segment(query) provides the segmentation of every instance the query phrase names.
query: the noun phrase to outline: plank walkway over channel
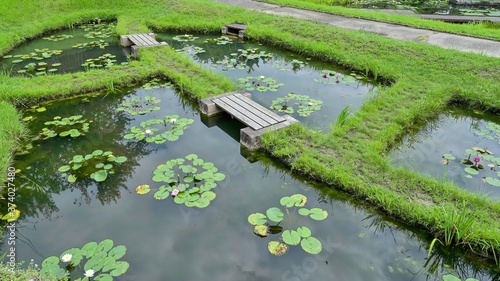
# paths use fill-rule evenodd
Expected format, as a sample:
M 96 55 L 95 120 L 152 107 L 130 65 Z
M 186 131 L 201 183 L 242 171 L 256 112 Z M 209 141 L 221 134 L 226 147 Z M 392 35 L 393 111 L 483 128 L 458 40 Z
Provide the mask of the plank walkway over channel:
M 155 33 L 142 33 L 140 34 L 136 34 L 124 35 L 120 36 L 120 42 L 123 47 L 127 47 L 131 46 L 131 55 L 135 57 L 137 54 L 137 50 L 141 47 L 148 47 L 168 45 L 166 42 L 158 42 L 155 37 Z
M 245 93 L 233 92 L 201 100 L 200 105 L 201 112 L 206 115 L 211 116 L 222 112 L 226 112 L 247 126 L 249 126 L 240 130 L 240 143 L 250 149 L 254 149 L 258 147 L 261 135 L 265 132 L 279 129 L 297 122 L 299 122 L 288 115 L 280 116 L 268 109 L 250 99 L 251 94 Z

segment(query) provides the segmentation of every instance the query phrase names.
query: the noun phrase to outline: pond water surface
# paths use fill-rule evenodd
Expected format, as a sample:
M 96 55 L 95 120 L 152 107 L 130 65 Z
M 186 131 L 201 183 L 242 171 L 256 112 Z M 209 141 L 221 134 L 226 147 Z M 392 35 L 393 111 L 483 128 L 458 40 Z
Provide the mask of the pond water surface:
M 128 251 L 122 259 L 131 263 L 128 272 L 115 280 L 217 280 L 221 281 L 256 280 L 371 280 L 389 281 L 414 280 L 441 280 L 442 275 L 456 270 L 461 277 L 475 276 L 481 280 L 494 280 L 496 269 L 478 261 L 464 259 L 457 253 L 438 253 L 427 261 L 427 250 L 430 237 L 381 216 L 331 188 L 313 183 L 291 174 L 288 170 L 261 154 L 255 154 L 249 160 L 241 155 L 239 142 L 225 132 L 238 132 L 242 125 L 234 120 L 223 120 L 224 131 L 218 126 L 207 127 L 201 120 L 197 107 L 183 100 L 171 87 L 152 89 L 137 88 L 121 94 L 101 94 L 94 97 L 80 97 L 44 105 L 47 111 L 26 110 L 25 117 L 34 116 L 28 126 L 34 134 L 40 131 L 44 122 L 59 116 L 65 117 L 80 114 L 91 121 L 87 135 L 78 137 L 57 137 L 35 142 L 29 154 L 19 155 L 14 166 L 22 171 L 16 177 L 18 189 L 16 203 L 21 212 L 18 228 L 17 256 L 19 260 L 32 260 L 39 265 L 45 257 L 59 254 L 72 247 L 82 247 L 86 242 L 111 239 L 118 245 L 125 245 Z M 153 190 L 160 185 L 152 180 L 153 169 L 171 159 L 180 158 L 193 153 L 212 163 L 226 176 L 214 190 L 216 197 L 207 208 L 200 209 L 174 203 L 171 196 L 165 200 L 155 200 L 152 193 L 139 195 L 134 191 L 138 185 L 149 184 Z M 315 237 L 323 241 L 322 253 L 311 256 L 296 245 L 282 256 L 273 256 L 267 249 L 268 241 L 280 239 L 278 234 L 263 238 L 254 235 L 253 228 L 247 221 L 249 215 L 256 212 L 264 212 L 271 207 L 280 207 L 280 198 L 297 193 L 307 196 L 307 208 L 319 207 L 327 211 L 329 215 L 324 221 L 317 221 L 298 215 L 296 209 L 291 207 L 285 227 L 308 226 Z M 99 184 L 87 178 L 71 184 L 57 169 L 72 159 L 73 155 L 90 153 L 96 149 L 109 150 L 116 156 L 125 156 L 129 159 L 121 164 L 115 164 L 115 173 Z M 124 139 L 130 128 L 149 118 L 170 115 L 194 119 L 177 141 L 160 144 Z M 125 100 L 152 95 L 161 101 L 158 105 L 161 109 L 146 114 L 133 116 L 117 109 Z M 76 270 L 73 274 L 74 279 L 83 272 Z M 5 252 L 8 246 L 4 243 L 0 249 Z

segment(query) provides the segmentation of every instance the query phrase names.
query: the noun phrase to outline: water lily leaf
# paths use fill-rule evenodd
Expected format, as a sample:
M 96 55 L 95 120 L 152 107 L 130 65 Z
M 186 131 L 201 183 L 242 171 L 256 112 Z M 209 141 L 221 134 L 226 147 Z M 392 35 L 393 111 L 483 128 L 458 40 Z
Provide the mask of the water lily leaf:
M 113 277 L 111 275 L 107 274 L 101 274 L 97 276 L 93 279 L 96 281 L 112 281 L 113 279 Z
M 127 157 L 123 156 L 118 156 L 120 157 L 116 157 L 114 161 L 114 162 L 118 163 L 122 163 L 126 161 L 127 159 Z
M 255 225 L 254 228 L 254 234 L 255 234 L 261 237 L 267 237 L 268 235 L 268 227 L 265 225 Z
M 250 215 L 249 214 L 248 221 L 251 225 L 262 225 L 266 223 L 267 222 L 267 218 L 264 214 L 260 213 L 254 213 Z
M 96 172 L 95 171 L 92 175 L 91 173 L 91 179 L 93 174 L 94 175 L 93 178 L 95 181 L 100 182 L 101 182 L 107 179 L 108 173 L 104 170 L 100 170 Z
M 169 197 L 170 196 L 170 192 L 163 186 L 156 192 L 155 191 L 154 198 L 158 200 L 163 200 Z M 175 199 L 174 200 L 175 202 Z
M 271 221 L 278 222 L 279 222 L 283 220 L 284 216 L 283 212 L 278 208 L 274 207 L 270 208 L 266 211 L 267 218 L 268 217 Z
M 212 178 L 216 181 L 221 181 L 225 179 L 225 175 L 221 173 L 215 173 Z
M 304 195 L 300 194 L 295 194 L 290 197 L 294 202 L 294 205 L 298 207 L 302 207 L 307 203 L 307 199 Z
M 68 182 L 69 182 L 71 183 L 76 182 L 77 178 L 75 175 L 71 174 L 68 176 Z
M 268 229 L 271 234 L 278 234 L 282 232 L 283 231 L 283 227 L 278 225 L 274 225 L 276 226 L 268 226 Z
M 479 173 L 476 169 L 469 167 L 468 167 L 464 169 L 465 171 L 466 172 L 472 175 L 477 175 Z
M 301 237 L 297 231 L 291 230 L 285 230 L 282 234 L 282 238 L 285 243 L 289 245 L 298 245 L 301 239 Z
M 446 153 L 441 156 L 445 159 L 450 160 L 454 160 L 457 158 L 451 154 L 447 153 Z
M 207 207 L 210 203 L 210 200 L 209 200 L 205 198 L 200 198 L 200 199 L 196 201 L 195 206 L 199 208 L 203 208 Z
M 496 187 L 500 187 L 500 180 L 496 178 L 488 177 L 486 177 L 485 179 L 485 183 L 486 182 L 491 185 Z
M 142 194 L 147 194 L 150 190 L 150 186 L 146 184 L 142 185 L 141 185 L 136 188 L 136 189 L 137 194 L 144 195 Z
M 88 242 L 87 244 L 83 246 L 81 250 L 82 250 L 82 255 L 84 255 L 88 257 L 92 257 L 95 253 L 97 249 L 98 245 L 96 242 Z
M 105 239 L 98 244 L 97 249 L 101 251 L 107 252 L 111 249 L 113 248 L 114 242 L 110 239 Z
M 461 279 L 455 276 L 450 274 L 445 274 L 447 275 L 443 275 L 442 278 L 443 281 L 461 281 Z
M 299 214 L 303 216 L 308 216 L 310 213 L 309 209 L 305 208 L 300 208 L 298 211 Z
M 273 255 L 280 256 L 286 253 L 288 249 L 288 247 L 285 243 L 277 241 L 270 241 L 268 244 L 268 248 L 269 252 L 273 254 Z
M 215 199 L 216 198 L 216 194 L 214 192 L 210 191 L 208 191 L 204 192 L 201 196 L 201 198 L 203 198 L 207 199 L 211 201 Z
M 63 165 L 65 166 L 61 166 L 58 170 L 60 172 L 66 172 L 70 170 L 72 168 L 68 165 Z
M 44 107 L 39 107 L 41 108 L 37 108 L 36 111 L 38 112 L 42 112 L 46 111 L 46 108 Z
M 288 196 L 287 196 L 280 198 L 280 204 L 283 206 L 288 208 L 293 206 L 295 203 L 295 201 Z
M 312 237 L 308 237 L 303 239 L 302 240 L 300 243 L 302 248 L 308 253 L 313 254 L 317 254 L 321 252 L 322 248 L 321 242 L 316 238 Z
M 312 208 L 310 211 L 310 215 L 309 215 L 312 219 L 317 220 L 322 220 L 326 219 L 328 215 L 327 211 L 324 210 L 319 208 Z
M 312 234 L 310 229 L 304 226 L 303 227 L 299 227 L 297 230 L 297 232 L 301 237 L 306 238 L 311 236 L 311 234 Z

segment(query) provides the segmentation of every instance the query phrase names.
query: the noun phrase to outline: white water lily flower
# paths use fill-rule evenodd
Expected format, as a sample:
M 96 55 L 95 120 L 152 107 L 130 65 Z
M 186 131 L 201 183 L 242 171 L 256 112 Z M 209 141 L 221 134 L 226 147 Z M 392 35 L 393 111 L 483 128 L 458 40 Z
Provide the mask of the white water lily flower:
M 311 102 L 308 103 L 309 106 L 313 106 L 314 104 Z
M 89 278 L 94 276 L 95 271 L 91 269 L 87 270 L 86 270 L 84 275 L 85 277 L 89 277 Z
M 147 134 L 150 134 L 152 131 L 148 129 L 144 132 Z
M 266 77 L 264 76 L 260 76 L 260 79 L 264 79 Z
M 72 255 L 70 254 L 66 254 L 62 256 L 61 260 L 66 263 L 70 262 L 72 258 Z
M 169 121 L 173 124 L 176 123 L 176 119 L 174 118 L 173 118 Z

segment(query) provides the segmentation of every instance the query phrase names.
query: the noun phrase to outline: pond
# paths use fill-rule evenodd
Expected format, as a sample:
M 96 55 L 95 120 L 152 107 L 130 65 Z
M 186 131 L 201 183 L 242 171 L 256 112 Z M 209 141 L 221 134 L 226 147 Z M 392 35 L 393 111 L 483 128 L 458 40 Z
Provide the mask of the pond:
M 376 84 L 368 78 L 359 73 L 355 73 L 339 67 L 331 63 L 323 62 L 279 49 L 249 41 L 243 41 L 223 36 L 171 34 L 159 33 L 157 37 L 159 41 L 164 41 L 180 52 L 184 53 L 201 65 L 215 72 L 219 72 L 229 77 L 242 89 L 252 94 L 252 99 L 268 108 L 272 108 L 279 114 L 287 113 L 308 127 L 319 130 L 330 130 L 329 126 L 335 123 L 342 111 L 348 107 L 349 112 L 353 112 L 361 106 L 364 101 L 374 95 L 376 91 Z
M 127 58 L 122 47 L 117 42 L 114 23 L 96 23 L 94 24 L 85 24 L 77 26 L 71 29 L 67 29 L 45 35 L 40 38 L 30 41 L 17 47 L 11 52 L 3 56 L 0 62 L 0 70 L 11 75 L 23 75 L 27 76 L 77 72 L 95 68 L 104 68 L 119 64 L 127 64 Z
M 122 259 L 130 264 L 127 272 L 114 280 L 333 280 L 416 280 L 440 280 L 443 274 L 456 271 L 460 277 L 474 276 L 481 280 L 491 280 L 498 277 L 498 267 L 488 266 L 484 261 L 465 258 L 458 253 L 437 251 L 428 261 L 427 250 L 431 237 L 386 218 L 329 187 L 323 186 L 291 174 L 287 169 L 258 152 L 248 159 L 240 154 L 240 144 L 228 132 L 238 132 L 242 125 L 231 119 L 217 120 L 224 125 L 208 127 L 202 122 L 197 106 L 185 101 L 167 82 L 155 80 L 145 85 L 116 93 L 103 93 L 48 103 L 23 111 L 33 135 L 42 132 L 27 150 L 16 157 L 15 168 L 20 170 L 16 176 L 17 192 L 15 201 L 22 213 L 17 225 L 16 257 L 20 260 L 32 260 L 39 266 L 47 256 L 58 256 L 69 248 L 82 247 L 88 242 L 112 239 L 116 245 L 126 245 L 127 251 Z M 177 164 L 179 168 L 173 178 L 191 184 L 196 176 L 184 176 L 182 172 L 196 174 L 192 167 L 209 172 L 197 179 L 207 181 L 212 178 L 216 186 L 200 197 L 192 197 L 192 204 L 184 197 L 155 192 L 167 181 L 169 170 Z M 269 252 L 268 243 L 273 240 L 280 241 L 285 229 L 292 230 L 306 227 L 322 245 L 321 253 L 313 255 L 316 247 L 288 246 L 287 252 L 278 257 Z M 73 169 L 80 162 L 75 155 L 92 155 L 87 158 L 106 155 L 103 161 L 113 159 L 105 180 L 99 175 L 71 172 L 61 168 L 73 159 Z M 261 237 L 254 234 L 254 226 L 249 223 L 250 214 L 265 213 L 271 226 L 279 219 L 282 232 Z M 152 137 L 158 132 L 151 122 L 141 123 L 152 118 L 167 120 L 159 128 L 183 127 L 182 132 L 162 138 Z M 53 125 L 55 121 L 78 115 L 72 119 L 74 124 L 64 130 Z M 296 203 L 310 210 L 305 213 L 298 207 L 283 207 L 293 198 L 301 198 Z M 83 275 L 82 269 L 78 268 L 72 273 L 73 280 Z M 178 160 L 172 164 L 172 159 L 184 159 L 184 167 L 180 167 Z M 0 250 L 7 251 L 9 246 L 4 242 Z M 275 219 L 281 214 L 272 207 L 280 208 L 283 218 Z M 152 191 L 142 195 L 135 192 L 146 193 L 146 184 Z M 280 231 L 275 226 L 271 232 Z M 104 167 L 95 164 L 97 170 Z
M 447 111 L 418 130 L 403 139 L 400 145 L 389 154 L 395 165 L 407 168 L 416 172 L 445 181 L 451 181 L 460 187 L 475 193 L 489 197 L 495 200 L 500 200 L 500 115 L 486 114 L 465 109 L 453 108 Z

